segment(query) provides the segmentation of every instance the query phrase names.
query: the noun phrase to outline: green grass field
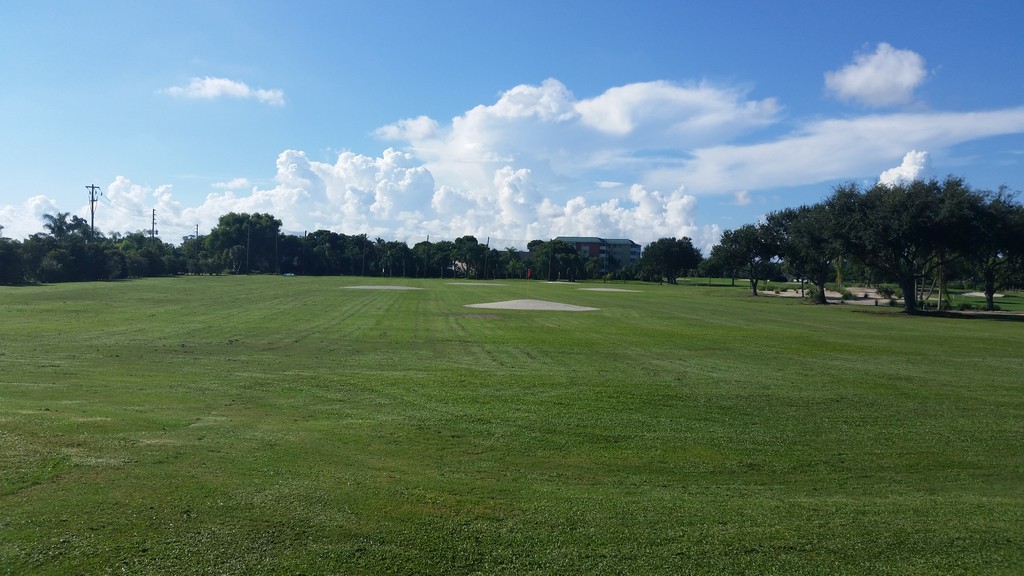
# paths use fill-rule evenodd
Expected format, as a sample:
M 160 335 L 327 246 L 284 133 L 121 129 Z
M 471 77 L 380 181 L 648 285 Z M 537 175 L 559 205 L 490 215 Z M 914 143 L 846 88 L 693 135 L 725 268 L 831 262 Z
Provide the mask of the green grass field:
M 888 308 L 805 305 L 793 300 L 748 297 L 746 287 L 594 284 L 639 292 L 583 292 L 585 285 L 497 282 L 482 286 L 439 280 L 269 277 L 193 277 L 0 289 L 0 573 L 22 574 L 1024 574 L 1024 323 L 1006 320 L 910 317 Z M 601 308 L 595 312 L 478 310 L 464 304 L 530 298 Z M 350 290 L 347 285 L 387 283 L 423 287 L 423 291 Z

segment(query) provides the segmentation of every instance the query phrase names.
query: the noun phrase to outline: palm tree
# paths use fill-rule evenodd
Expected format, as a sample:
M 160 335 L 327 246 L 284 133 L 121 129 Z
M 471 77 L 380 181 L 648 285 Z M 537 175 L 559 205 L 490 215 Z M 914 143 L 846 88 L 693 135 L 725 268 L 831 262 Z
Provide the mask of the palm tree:
M 65 239 L 71 229 L 68 220 L 70 213 L 66 212 L 59 212 L 55 215 L 49 214 L 43 214 L 44 227 L 53 238 L 59 241 Z

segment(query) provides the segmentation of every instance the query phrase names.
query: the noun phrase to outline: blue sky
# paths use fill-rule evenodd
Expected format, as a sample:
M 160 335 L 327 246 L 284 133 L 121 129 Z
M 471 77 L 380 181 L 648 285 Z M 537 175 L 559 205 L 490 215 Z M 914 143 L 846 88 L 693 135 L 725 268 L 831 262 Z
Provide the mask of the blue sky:
M 756 220 L 769 211 L 820 201 L 839 182 L 958 175 L 979 189 L 1024 188 L 1024 2 L 611 2 L 463 1 L 204 2 L 7 2 L 0 5 L 0 166 L 6 178 L 0 197 L 2 235 L 19 239 L 42 230 L 42 213 L 69 212 L 89 218 L 87 184 L 101 186 L 95 225 L 106 233 L 149 230 L 154 209 L 161 237 L 176 244 L 197 228 L 204 234 L 227 211 L 272 212 L 292 234 L 322 228 L 412 242 L 473 234 L 501 248 L 562 235 L 592 235 L 648 242 L 664 236 L 689 236 L 706 249 L 726 230 Z

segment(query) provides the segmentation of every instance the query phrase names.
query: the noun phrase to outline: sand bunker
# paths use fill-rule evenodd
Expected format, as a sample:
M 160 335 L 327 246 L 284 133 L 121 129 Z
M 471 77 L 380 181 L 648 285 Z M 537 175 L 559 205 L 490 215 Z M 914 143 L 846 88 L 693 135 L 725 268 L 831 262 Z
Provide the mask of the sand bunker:
M 547 301 L 526 299 L 508 301 L 466 305 L 466 307 L 475 308 L 520 310 L 564 311 L 594 311 L 599 309 L 597 308 L 578 306 Z
M 447 285 L 468 286 L 508 286 L 505 284 L 495 283 L 479 282 L 448 282 Z
M 986 294 L 983 292 L 969 292 L 961 294 L 963 296 L 974 297 L 985 298 Z M 994 293 L 993 296 L 995 298 L 1000 298 L 1004 297 L 1004 294 Z
M 632 292 L 637 293 L 642 291 L 636 290 L 625 289 L 611 288 L 580 288 L 580 290 L 602 292 Z
M 364 285 L 360 286 L 350 286 L 345 288 L 352 289 L 358 289 L 381 290 L 422 290 L 422 288 L 405 286 L 385 285 Z

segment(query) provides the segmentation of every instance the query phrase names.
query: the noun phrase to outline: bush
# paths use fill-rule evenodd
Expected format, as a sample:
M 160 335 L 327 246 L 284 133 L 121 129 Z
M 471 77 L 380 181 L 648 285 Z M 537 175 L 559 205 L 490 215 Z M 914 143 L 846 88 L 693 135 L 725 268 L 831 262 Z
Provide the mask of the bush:
M 958 305 L 958 309 L 961 311 L 967 311 L 974 310 L 975 308 L 971 303 L 963 302 Z
M 892 299 L 895 294 L 895 289 L 891 286 L 884 285 L 880 285 L 877 289 L 879 296 L 886 299 Z

